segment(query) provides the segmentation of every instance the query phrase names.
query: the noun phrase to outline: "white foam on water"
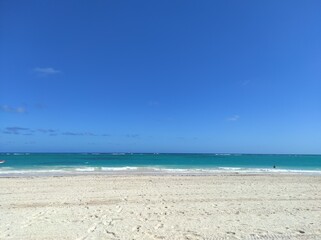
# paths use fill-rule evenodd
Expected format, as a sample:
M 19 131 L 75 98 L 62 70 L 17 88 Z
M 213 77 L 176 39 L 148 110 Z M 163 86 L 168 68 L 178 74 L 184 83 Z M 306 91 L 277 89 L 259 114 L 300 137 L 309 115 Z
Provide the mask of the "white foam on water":
M 96 171 L 98 170 L 94 167 L 81 167 L 83 168 L 79 168 L 71 169 L 75 171 L 86 172 L 91 172 Z
M 224 167 L 212 168 L 176 168 L 154 167 L 134 167 L 130 166 L 122 167 L 83 167 L 79 166 L 77 167 L 64 167 L 52 169 L 18 169 L 6 167 L 0 169 L 0 176 L 5 176 L 42 175 L 59 175 L 82 174 L 91 174 L 99 173 L 97 174 L 120 173 L 146 173 L 181 174 L 197 174 L 201 175 L 208 174 L 294 174 L 317 175 L 321 175 L 321 170 L 305 170 L 283 169 L 257 168 Z
M 101 170 L 104 171 L 129 171 L 141 169 L 138 167 L 131 167 L 127 166 L 125 167 L 102 167 Z
M 0 170 L 0 176 L 2 175 L 19 174 L 24 175 L 22 174 L 39 173 L 61 173 L 68 172 L 62 169 L 51 169 L 39 170 L 27 169 L 25 170 Z

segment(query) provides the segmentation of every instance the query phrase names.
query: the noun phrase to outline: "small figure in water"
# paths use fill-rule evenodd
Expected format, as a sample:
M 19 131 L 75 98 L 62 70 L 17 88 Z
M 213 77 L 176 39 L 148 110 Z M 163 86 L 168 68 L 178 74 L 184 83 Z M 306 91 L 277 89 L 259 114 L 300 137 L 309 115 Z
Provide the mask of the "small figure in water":
M 274 164 L 273 166 L 274 170 L 276 167 Z

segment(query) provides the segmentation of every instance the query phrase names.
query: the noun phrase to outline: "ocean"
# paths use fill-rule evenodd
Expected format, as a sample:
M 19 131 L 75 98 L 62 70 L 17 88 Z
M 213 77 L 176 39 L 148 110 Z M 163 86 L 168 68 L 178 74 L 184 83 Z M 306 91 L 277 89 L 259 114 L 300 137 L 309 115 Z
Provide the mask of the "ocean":
M 305 174 L 321 174 L 321 155 L 284 155 L 262 154 L 155 154 L 133 153 L 0 153 L 0 177 L 9 176 L 63 175 L 74 174 L 117 174 L 121 173 L 182 174 L 208 174 L 231 173 L 257 174 L 262 173 L 282 173 Z

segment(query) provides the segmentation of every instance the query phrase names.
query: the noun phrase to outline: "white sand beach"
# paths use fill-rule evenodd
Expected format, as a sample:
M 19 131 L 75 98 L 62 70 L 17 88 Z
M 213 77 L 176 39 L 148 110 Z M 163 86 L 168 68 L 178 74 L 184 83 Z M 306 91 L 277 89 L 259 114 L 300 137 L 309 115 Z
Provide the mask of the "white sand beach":
M 101 176 L 89 175 L 87 176 L 41 177 L 0 178 L 0 239 L 186 239 L 321 239 L 321 176 L 287 175 L 236 175 L 228 176 L 224 175 L 206 176 Z

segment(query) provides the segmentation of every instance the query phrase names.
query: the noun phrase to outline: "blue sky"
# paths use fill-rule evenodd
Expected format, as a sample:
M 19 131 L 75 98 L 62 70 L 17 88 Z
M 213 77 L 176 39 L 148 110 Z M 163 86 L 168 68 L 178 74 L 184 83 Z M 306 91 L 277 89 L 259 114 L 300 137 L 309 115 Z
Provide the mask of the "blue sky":
M 14 1 L 0 0 L 0 151 L 59 152 L 99 151 L 104 152 L 228 152 L 251 153 L 321 153 L 321 1 L 159 1 L 50 1 L 46 0 Z

